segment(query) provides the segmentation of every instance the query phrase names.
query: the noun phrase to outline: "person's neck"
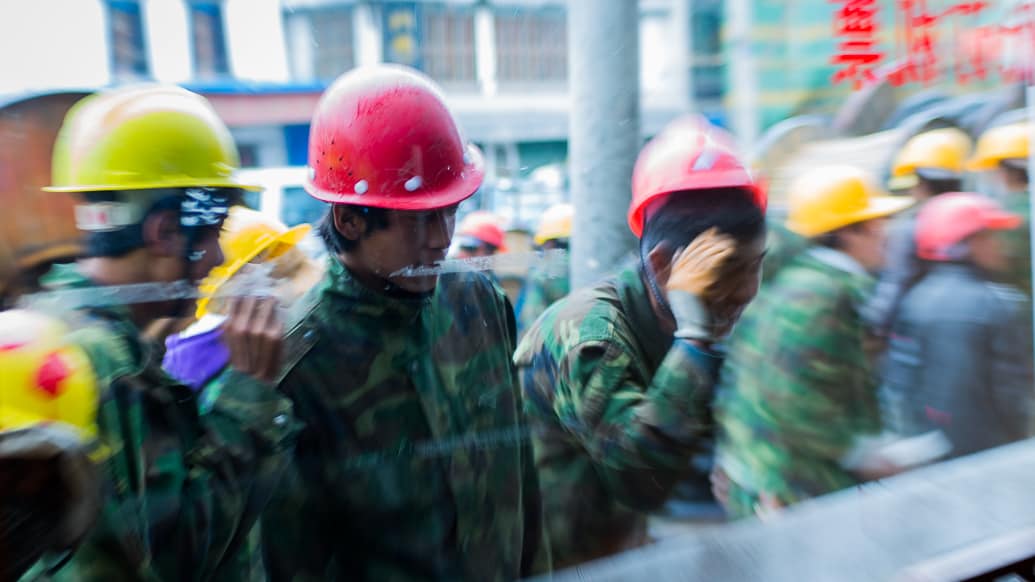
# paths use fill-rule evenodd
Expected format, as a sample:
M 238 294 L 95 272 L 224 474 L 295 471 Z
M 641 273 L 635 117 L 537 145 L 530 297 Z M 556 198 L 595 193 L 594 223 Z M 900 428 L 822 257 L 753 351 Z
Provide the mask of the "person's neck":
M 369 269 L 361 262 L 347 254 L 343 253 L 338 255 L 339 259 L 349 272 L 352 277 L 362 286 L 368 290 L 380 295 L 391 298 L 409 300 L 422 299 L 430 295 L 430 293 L 421 294 L 407 291 L 397 286 L 389 280 Z

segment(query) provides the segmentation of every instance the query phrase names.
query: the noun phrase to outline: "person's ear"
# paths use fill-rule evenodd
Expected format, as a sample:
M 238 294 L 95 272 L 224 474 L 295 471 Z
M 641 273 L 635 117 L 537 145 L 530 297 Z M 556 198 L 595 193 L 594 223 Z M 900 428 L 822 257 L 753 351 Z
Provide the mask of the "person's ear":
M 145 248 L 153 255 L 160 257 L 182 257 L 184 253 L 182 246 L 184 242 L 180 227 L 178 214 L 170 209 L 153 213 L 146 217 L 142 225 L 142 237 Z
M 674 255 L 674 250 L 668 242 L 661 242 L 649 251 L 646 256 L 648 265 L 654 275 L 655 280 L 660 287 L 665 288 L 671 273 L 671 265 Z
M 332 209 L 333 226 L 342 236 L 351 241 L 359 241 L 367 231 L 367 223 L 365 218 L 359 213 L 342 205 L 334 205 Z

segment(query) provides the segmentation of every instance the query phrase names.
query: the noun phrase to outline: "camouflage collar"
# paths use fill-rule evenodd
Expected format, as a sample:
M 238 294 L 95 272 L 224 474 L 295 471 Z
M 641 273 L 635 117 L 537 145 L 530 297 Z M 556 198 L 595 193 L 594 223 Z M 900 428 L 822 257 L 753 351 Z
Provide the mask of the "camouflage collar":
M 324 293 L 334 299 L 337 307 L 345 305 L 352 311 L 374 317 L 393 315 L 407 319 L 415 318 L 424 307 L 430 303 L 431 296 L 419 298 L 407 298 L 395 297 L 369 289 L 357 280 L 339 258 L 332 253 L 328 257 L 328 267 L 327 271 L 328 285 Z
M 672 343 L 672 337 L 661 330 L 657 317 L 651 305 L 649 292 L 644 283 L 644 273 L 638 265 L 631 265 L 622 269 L 617 276 L 617 287 L 619 299 L 640 344 L 643 353 L 647 356 L 651 371 L 657 369 Z

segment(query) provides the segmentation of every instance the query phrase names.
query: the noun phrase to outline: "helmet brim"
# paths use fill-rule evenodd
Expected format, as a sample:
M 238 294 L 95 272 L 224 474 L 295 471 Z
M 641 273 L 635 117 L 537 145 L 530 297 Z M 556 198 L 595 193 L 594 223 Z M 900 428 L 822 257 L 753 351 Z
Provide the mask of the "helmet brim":
M 474 195 L 483 183 L 484 177 L 484 159 L 477 147 L 467 146 L 465 150 L 466 164 L 458 179 L 443 187 L 436 190 L 412 191 L 403 191 L 395 193 L 366 192 L 362 193 L 353 192 L 347 193 L 325 190 L 312 183 L 312 177 L 308 175 L 303 185 L 309 195 L 321 201 L 336 204 L 343 204 L 404 211 L 428 211 L 441 209 L 456 205 Z
M 232 180 L 218 179 L 207 180 L 201 179 L 184 178 L 133 184 L 105 184 L 62 186 L 46 186 L 41 189 L 46 192 L 67 193 L 76 193 L 144 190 L 174 188 L 231 188 L 254 192 L 263 191 L 264 187 L 257 185 L 240 183 Z

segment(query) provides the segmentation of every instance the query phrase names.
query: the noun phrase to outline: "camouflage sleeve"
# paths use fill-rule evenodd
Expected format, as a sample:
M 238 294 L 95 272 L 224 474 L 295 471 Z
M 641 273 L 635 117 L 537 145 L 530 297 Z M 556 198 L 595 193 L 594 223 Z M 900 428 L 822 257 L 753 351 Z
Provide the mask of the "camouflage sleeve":
M 260 573 L 261 567 L 256 529 L 259 516 L 269 501 L 287 466 L 297 426 L 293 419 L 290 401 L 273 387 L 231 370 L 226 370 L 217 380 L 220 389 L 210 412 L 203 417 L 206 426 L 216 434 L 221 442 L 233 447 L 239 454 L 243 471 L 238 477 L 243 499 L 243 511 L 234 527 L 230 541 L 213 579 L 221 581 L 252 580 Z
M 560 381 L 568 385 L 569 399 L 558 397 L 554 403 L 555 410 L 562 422 L 573 432 L 592 459 L 601 478 L 610 491 L 621 503 L 638 510 L 650 510 L 664 502 L 674 485 L 684 473 L 701 435 L 711 428 L 710 405 L 719 358 L 701 351 L 688 341 L 676 339 L 650 382 L 642 378 L 632 360 L 634 356 L 623 346 L 609 341 L 587 341 L 575 347 L 560 364 Z
M 770 381 L 758 384 L 760 392 L 755 397 L 766 405 L 766 416 L 773 423 L 769 428 L 785 450 L 811 457 L 840 462 L 856 442 L 857 437 L 871 435 L 880 431 L 880 422 L 873 375 L 863 348 L 863 332 L 854 298 L 845 295 L 825 302 L 810 298 L 811 305 L 799 312 L 801 321 L 785 322 L 786 327 L 768 330 L 782 338 L 772 355 L 774 376 Z

